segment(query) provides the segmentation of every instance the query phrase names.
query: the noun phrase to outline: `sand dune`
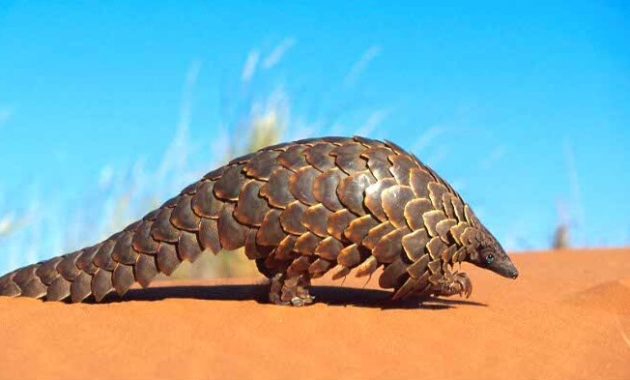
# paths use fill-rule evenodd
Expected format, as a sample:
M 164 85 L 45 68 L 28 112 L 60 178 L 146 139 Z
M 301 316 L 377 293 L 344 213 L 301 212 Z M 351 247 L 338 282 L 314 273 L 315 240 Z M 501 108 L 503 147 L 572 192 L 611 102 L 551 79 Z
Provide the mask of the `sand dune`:
M 579 306 L 588 307 L 623 315 L 630 316 L 630 278 L 625 280 L 606 282 L 595 286 L 586 290 L 577 293 L 569 297 L 569 301 Z
M 355 378 L 404 379 L 630 379 L 630 250 L 609 250 L 542 253 L 513 256 L 522 276 L 514 282 L 468 266 L 463 268 L 471 274 L 475 290 L 468 301 L 458 298 L 435 300 L 418 308 L 415 303 L 395 304 L 387 301 L 388 293 L 375 288 L 377 281 L 373 280 L 362 290 L 364 280 L 348 279 L 342 289 L 328 279 L 319 282 L 314 292 L 320 302 L 308 308 L 290 308 L 264 304 L 265 289 L 255 284 L 257 280 L 217 281 L 198 283 L 162 283 L 151 289 L 131 291 L 125 300 L 96 305 L 70 305 L 25 299 L 0 299 L 0 378 L 127 379 L 181 378 L 218 379 L 234 378 L 317 379 Z

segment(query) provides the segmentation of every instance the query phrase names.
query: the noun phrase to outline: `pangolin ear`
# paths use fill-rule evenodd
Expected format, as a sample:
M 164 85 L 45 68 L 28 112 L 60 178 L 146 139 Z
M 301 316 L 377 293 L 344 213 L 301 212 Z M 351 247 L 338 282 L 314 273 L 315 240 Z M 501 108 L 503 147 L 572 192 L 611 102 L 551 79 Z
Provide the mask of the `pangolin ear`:
M 479 262 L 480 257 L 479 256 L 480 254 L 477 249 L 473 249 L 472 247 L 468 246 L 467 249 L 467 253 L 468 261 L 474 263 Z

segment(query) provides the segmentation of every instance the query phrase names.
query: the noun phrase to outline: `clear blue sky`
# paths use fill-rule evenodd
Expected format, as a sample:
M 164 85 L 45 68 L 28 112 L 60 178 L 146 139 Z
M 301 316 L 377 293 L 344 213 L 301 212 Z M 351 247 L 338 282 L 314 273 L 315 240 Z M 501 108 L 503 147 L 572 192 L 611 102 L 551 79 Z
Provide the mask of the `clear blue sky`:
M 558 204 L 575 228 L 575 243 L 591 245 L 630 245 L 630 159 L 630 7 L 622 1 L 539 2 L 513 6 L 510 2 L 449 2 L 450 6 L 418 5 L 414 2 L 318 2 L 310 7 L 303 2 L 121 1 L 32 2 L 0 0 L 0 216 L 28 203 L 26 190 L 35 187 L 45 192 L 80 194 L 94 187 L 104 167 L 124 168 L 143 156 L 150 163 L 160 160 L 176 130 L 187 72 L 198 67 L 189 132 L 194 140 L 211 141 L 222 125 L 232 130 L 245 106 L 279 88 L 287 98 L 290 110 L 289 126 L 319 134 L 351 134 L 368 131 L 371 136 L 390 139 L 413 151 L 455 184 L 507 246 L 518 249 L 545 248 L 559 219 Z M 248 59 L 257 64 L 248 75 L 245 65 Z

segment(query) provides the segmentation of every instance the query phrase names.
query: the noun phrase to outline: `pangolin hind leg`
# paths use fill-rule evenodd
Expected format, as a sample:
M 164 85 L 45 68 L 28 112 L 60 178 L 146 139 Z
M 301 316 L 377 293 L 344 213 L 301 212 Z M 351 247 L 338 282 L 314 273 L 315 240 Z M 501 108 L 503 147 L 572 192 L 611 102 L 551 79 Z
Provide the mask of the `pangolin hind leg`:
M 270 302 L 280 305 L 303 306 L 313 303 L 314 299 L 309 293 L 310 283 L 310 277 L 306 274 L 301 274 L 294 276 L 290 276 L 285 273 L 277 273 L 271 280 L 269 295 Z
M 277 260 L 276 252 L 272 252 L 270 257 L 255 260 L 259 271 L 270 280 L 270 286 L 268 296 L 270 302 L 278 305 L 301 306 L 312 304 L 315 299 L 309 293 L 310 283 L 311 277 L 308 271 L 309 258 L 304 256 L 292 259 Z

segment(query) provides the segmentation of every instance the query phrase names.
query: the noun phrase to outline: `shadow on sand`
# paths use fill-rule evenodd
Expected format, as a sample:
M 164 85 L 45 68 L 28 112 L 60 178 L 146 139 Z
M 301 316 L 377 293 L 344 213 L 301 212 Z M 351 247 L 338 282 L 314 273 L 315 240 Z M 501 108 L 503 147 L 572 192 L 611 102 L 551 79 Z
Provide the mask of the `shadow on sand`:
M 486 307 L 486 304 L 461 299 L 429 298 L 413 298 L 402 301 L 391 301 L 391 292 L 382 290 L 372 289 L 348 288 L 332 286 L 312 286 L 311 293 L 315 298 L 316 303 L 321 303 L 332 306 L 352 306 L 385 309 L 422 309 L 437 310 L 448 309 L 459 306 L 469 306 Z M 167 299 L 193 299 L 223 301 L 254 300 L 259 303 L 264 304 L 270 303 L 267 298 L 268 285 L 216 285 L 194 286 L 171 286 L 142 289 L 132 289 L 122 298 L 115 295 L 111 295 L 105 298 L 102 302 L 110 303 L 130 301 L 157 301 Z

